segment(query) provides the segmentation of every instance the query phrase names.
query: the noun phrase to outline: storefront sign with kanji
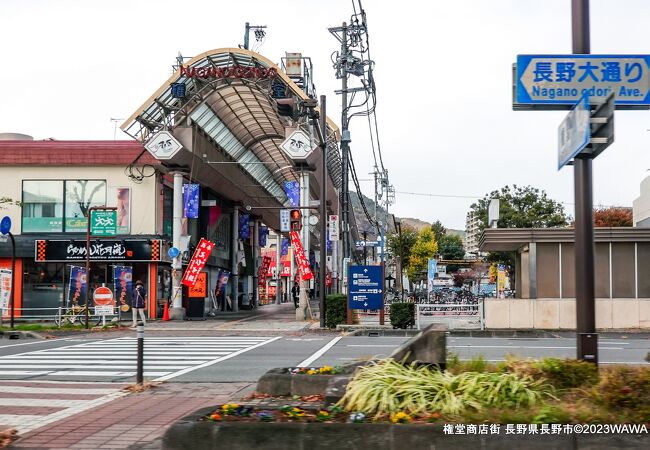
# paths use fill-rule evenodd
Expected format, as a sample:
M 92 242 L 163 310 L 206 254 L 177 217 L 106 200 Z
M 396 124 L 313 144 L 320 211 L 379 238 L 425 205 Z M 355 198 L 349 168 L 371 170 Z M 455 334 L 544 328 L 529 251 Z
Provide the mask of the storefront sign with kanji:
M 211 252 L 215 244 L 203 238 L 199 242 L 185 273 L 181 284 L 191 287 L 198 281 L 199 274 L 205 265 Z
M 305 255 L 303 247 L 298 234 L 296 231 L 290 233 L 291 243 L 295 251 L 295 256 L 298 267 L 299 274 L 301 279 L 305 281 L 312 279 L 314 276 L 310 268 L 309 263 Z

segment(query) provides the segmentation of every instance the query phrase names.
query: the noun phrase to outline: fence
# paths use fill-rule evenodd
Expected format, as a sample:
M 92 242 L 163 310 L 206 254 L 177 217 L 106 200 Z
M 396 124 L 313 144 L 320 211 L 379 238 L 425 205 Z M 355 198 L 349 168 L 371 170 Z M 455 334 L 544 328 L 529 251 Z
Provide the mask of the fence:
M 15 308 L 14 322 L 54 322 L 59 325 L 63 324 L 62 318 L 67 316 L 71 318 L 76 317 L 72 322 L 78 319 L 80 323 L 85 323 L 85 311 L 81 311 L 77 314 L 71 313 L 71 308 L 67 307 L 58 307 L 46 308 L 41 307 L 37 308 Z M 0 323 L 6 326 L 10 321 L 10 309 L 4 309 L 4 315 L 0 314 Z M 97 322 L 101 320 L 101 316 L 92 313 L 94 309 L 91 305 L 89 312 L 89 320 Z M 115 307 L 112 315 L 107 315 L 107 321 L 114 317 L 119 317 L 120 313 L 119 308 Z
M 482 330 L 484 330 L 485 316 L 484 304 L 482 300 L 475 304 L 459 303 L 452 304 L 448 303 L 444 304 L 416 304 L 416 325 L 417 329 L 421 329 L 422 327 L 431 323 L 446 323 L 450 329 L 456 328 L 457 323 L 464 320 L 466 328 L 478 326 Z

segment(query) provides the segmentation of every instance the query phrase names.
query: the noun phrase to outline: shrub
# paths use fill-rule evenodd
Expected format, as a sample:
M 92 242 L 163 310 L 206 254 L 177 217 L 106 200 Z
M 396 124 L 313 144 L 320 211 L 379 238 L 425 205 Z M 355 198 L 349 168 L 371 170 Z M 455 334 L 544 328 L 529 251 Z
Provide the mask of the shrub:
M 439 412 L 443 414 L 459 414 L 467 410 L 479 410 L 484 407 L 513 408 L 530 406 L 539 402 L 551 389 L 541 381 L 535 381 L 528 377 L 513 373 L 487 373 L 467 372 L 456 375 L 431 369 L 426 366 L 409 365 L 405 366 L 390 359 L 359 368 L 339 403 L 349 411 L 360 411 L 378 417 L 401 411 L 411 414 Z
M 630 418 L 634 420 L 646 422 L 650 421 L 650 368 L 642 367 L 637 367 L 615 366 L 603 371 L 600 382 L 596 390 L 596 398 L 610 410 L 618 410 L 627 409 L 630 414 Z
M 598 381 L 598 369 L 596 365 L 589 362 L 570 359 L 562 359 L 549 357 L 538 361 L 509 360 L 505 366 L 505 370 L 508 371 L 528 375 L 535 379 L 546 379 L 549 383 L 559 390 L 563 390 L 575 388 L 583 386 L 594 386 Z
M 457 374 L 465 372 L 491 372 L 496 371 L 496 367 L 487 362 L 482 355 L 477 356 L 468 361 L 460 361 L 458 354 L 450 351 L 447 355 L 447 362 L 446 369 L 452 373 Z
M 415 324 L 415 303 L 392 303 L 390 309 L 390 320 L 393 328 L 397 328 L 404 329 L 413 327 Z
M 347 317 L 347 296 L 343 294 L 331 294 L 326 297 L 325 310 L 325 325 L 329 328 L 335 328 L 339 324 L 345 324 Z

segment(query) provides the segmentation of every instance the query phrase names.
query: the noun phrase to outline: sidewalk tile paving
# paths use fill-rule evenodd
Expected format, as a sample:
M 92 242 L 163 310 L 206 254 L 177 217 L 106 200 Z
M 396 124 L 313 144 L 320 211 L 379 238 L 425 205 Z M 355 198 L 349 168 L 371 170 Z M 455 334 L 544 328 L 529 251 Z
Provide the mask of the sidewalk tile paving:
M 21 433 L 20 439 L 14 443 L 12 448 L 63 449 L 91 450 L 108 448 L 117 449 L 126 449 L 132 446 L 142 446 L 161 438 L 168 426 L 199 408 L 216 405 L 230 400 L 243 390 L 249 387 L 251 383 L 210 383 L 174 384 L 170 383 L 156 386 L 146 391 L 127 395 L 102 405 L 26 433 Z

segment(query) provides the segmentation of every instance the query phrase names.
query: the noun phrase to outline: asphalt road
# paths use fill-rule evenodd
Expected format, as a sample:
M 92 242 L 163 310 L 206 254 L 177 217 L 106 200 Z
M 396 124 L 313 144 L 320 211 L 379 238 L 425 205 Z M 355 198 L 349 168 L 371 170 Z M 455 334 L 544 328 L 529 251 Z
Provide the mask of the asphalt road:
M 403 337 L 345 337 L 329 335 L 275 336 L 157 336 L 146 339 L 145 350 L 145 378 L 179 382 L 254 382 L 267 370 L 273 367 L 339 365 L 376 356 L 388 356 L 396 346 L 408 339 Z M 22 341 L 0 340 L 0 379 L 117 382 L 129 382 L 134 379 L 135 361 L 135 340 L 131 337 L 101 337 L 94 335 L 42 341 L 30 340 Z M 575 338 L 474 338 L 449 336 L 448 351 L 457 353 L 462 360 L 481 355 L 488 361 L 500 361 L 511 355 L 522 357 L 575 357 Z M 599 343 L 600 363 L 650 364 L 643 360 L 650 349 L 650 339 L 632 338 L 625 339 L 603 337 Z

